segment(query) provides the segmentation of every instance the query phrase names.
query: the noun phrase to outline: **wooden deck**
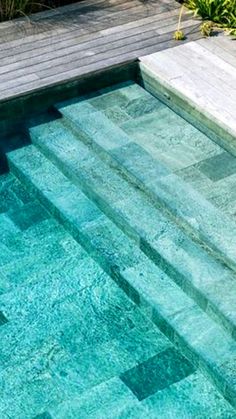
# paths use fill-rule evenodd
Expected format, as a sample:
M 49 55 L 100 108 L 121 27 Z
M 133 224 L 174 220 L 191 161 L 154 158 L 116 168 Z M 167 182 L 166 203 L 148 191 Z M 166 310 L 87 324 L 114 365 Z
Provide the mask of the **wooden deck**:
M 68 80 L 72 80 L 95 71 L 103 70 L 113 65 L 125 63 L 136 59 L 141 56 L 153 53 L 177 45 L 173 38 L 173 31 L 175 31 L 180 5 L 174 0 L 85 0 L 84 1 L 65 7 L 34 15 L 29 19 L 21 19 L 0 24 L 0 102 L 4 102 L 14 98 L 34 92 L 42 88 L 56 85 Z M 192 19 L 190 15 L 185 15 L 183 19 L 183 26 L 187 35 L 187 42 L 199 38 L 198 22 Z

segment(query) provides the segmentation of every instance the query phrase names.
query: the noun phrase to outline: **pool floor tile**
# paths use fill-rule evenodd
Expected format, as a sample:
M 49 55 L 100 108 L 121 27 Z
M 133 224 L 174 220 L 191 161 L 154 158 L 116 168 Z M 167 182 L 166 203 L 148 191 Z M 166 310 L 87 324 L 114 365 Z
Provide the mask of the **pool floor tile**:
M 37 203 L 30 203 L 25 205 L 22 208 L 12 212 L 9 212 L 9 217 L 22 231 L 27 229 L 33 225 L 49 218 L 49 215 L 43 207 L 42 207 Z
M 42 413 L 34 417 L 33 419 L 53 419 L 51 415 L 49 414 L 51 413 L 45 412 Z
M 216 251 L 232 258 L 231 248 L 235 238 L 234 229 L 202 195 L 223 205 L 230 205 L 236 177 L 236 160 L 200 131 L 134 82 L 127 82 L 55 106 L 55 111 L 30 124 L 29 133 L 32 143 L 26 147 L 16 148 L 7 157 L 12 174 L 0 177 L 0 327 L 0 419 L 187 419 L 236 419 L 236 415 L 228 401 L 235 407 L 236 383 L 235 378 L 234 301 L 235 287 L 232 274 L 213 254 L 205 252 L 205 246 L 216 246 Z M 182 181 L 181 177 L 189 180 L 192 188 Z M 221 191 L 227 183 L 225 195 Z
M 136 396 L 138 400 L 142 400 L 159 391 L 184 378 L 193 373 L 195 369 L 189 361 L 185 358 L 174 348 L 169 348 L 158 354 L 139 365 L 127 371 L 120 376 L 122 380 L 131 390 Z
M 222 400 L 212 384 L 198 370 L 184 379 L 162 390 L 147 398 L 140 403 L 147 409 L 146 417 L 153 419 L 157 418 L 166 419 L 210 419 L 235 419 L 236 415 L 233 409 L 226 400 Z

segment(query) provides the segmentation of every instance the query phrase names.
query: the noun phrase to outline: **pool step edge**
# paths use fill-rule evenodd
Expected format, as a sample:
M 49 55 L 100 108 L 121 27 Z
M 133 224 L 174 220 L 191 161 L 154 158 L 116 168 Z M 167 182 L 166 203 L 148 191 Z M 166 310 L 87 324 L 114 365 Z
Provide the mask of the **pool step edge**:
M 142 284 L 137 278 L 135 267 L 124 271 L 111 269 L 108 258 L 108 263 L 102 266 L 116 281 L 126 292 L 157 325 L 171 341 L 178 345 L 184 354 L 205 372 L 231 404 L 236 408 L 236 384 L 230 374 L 229 365 L 235 355 L 236 345 L 234 340 L 228 336 L 222 328 L 218 325 L 204 312 L 170 279 L 170 284 L 175 293 L 165 291 L 165 296 L 160 287 L 160 296 L 162 291 L 162 298 L 166 299 L 166 304 L 159 301 L 157 290 L 150 288 L 147 294 L 147 283 Z M 91 238 L 86 237 L 86 230 L 80 229 L 68 208 L 63 215 L 63 200 L 59 200 L 59 206 L 48 188 L 41 185 L 39 180 L 44 174 L 44 166 L 34 168 L 32 163 L 37 153 L 43 163 L 48 161 L 34 146 L 29 146 L 26 157 L 23 149 L 12 152 L 8 155 L 9 165 L 12 171 L 36 196 L 49 211 L 60 221 L 64 224 L 77 241 L 91 251 L 94 245 Z M 61 172 L 51 163 L 46 167 L 50 167 L 52 176 L 56 182 L 60 180 Z M 158 273 L 166 278 L 169 278 L 147 259 L 145 259 L 150 266 L 149 270 L 154 269 L 154 280 Z M 100 264 L 107 254 L 96 255 L 97 250 L 95 247 L 93 256 Z M 189 319 L 186 312 L 182 319 L 183 306 L 187 307 Z M 204 332 L 199 341 L 200 326 L 203 327 Z M 124 234 L 124 240 L 129 240 Z M 189 324 L 185 325 L 185 318 Z M 60 191 L 63 195 L 63 186 Z M 179 311 L 178 304 L 182 305 Z M 212 344 L 207 343 L 208 339 Z
M 82 143 L 69 132 L 59 120 L 51 125 L 47 124 L 33 128 L 30 132 L 32 141 L 40 150 L 49 159 L 60 169 L 62 173 L 81 189 L 91 199 L 96 202 L 99 208 L 126 234 L 138 243 L 144 253 L 158 265 L 165 269 L 168 275 L 191 297 L 195 300 L 200 307 L 220 323 L 236 339 L 236 324 L 232 305 L 228 306 L 232 298 L 232 289 L 236 289 L 236 278 L 232 278 L 232 272 L 225 269 L 204 251 L 191 241 L 185 233 L 174 223 L 163 217 L 162 213 L 155 209 L 155 216 L 159 216 L 159 224 L 164 220 L 167 226 L 168 243 L 158 240 L 154 242 L 145 235 L 145 226 L 137 226 L 135 215 L 131 220 L 125 216 L 124 212 L 120 211 L 99 192 L 94 185 L 87 181 L 86 174 L 84 177 L 84 170 L 79 167 L 84 154 L 89 153 L 89 162 L 96 158 L 96 167 L 99 167 L 100 158 Z M 213 280 L 221 284 L 223 274 L 225 284 L 229 286 L 222 300 L 222 293 L 218 294 L 209 282 L 209 274 Z M 177 241 L 185 240 L 185 244 L 190 250 L 179 252 L 179 246 L 171 236 L 177 236 Z M 198 271 L 200 271 L 203 279 L 207 281 L 210 288 L 204 289 L 204 284 L 198 280 Z M 108 165 L 104 165 L 108 175 L 113 173 L 113 169 Z M 133 186 L 128 184 L 130 193 L 134 190 Z M 211 268 L 212 262 L 216 265 L 217 271 Z M 118 177 L 126 185 L 128 180 Z M 210 271 L 205 267 L 209 265 L 211 267 Z M 155 207 L 150 204 L 147 208 Z M 73 150 L 71 162 L 71 148 Z M 190 253 L 193 246 L 193 254 Z M 61 138 L 64 142 L 62 146 Z
M 76 110 L 76 102 L 71 105 L 65 103 L 54 106 L 61 114 L 66 124 L 76 133 L 82 141 L 89 143 L 100 156 L 102 158 L 107 161 L 121 172 L 135 185 L 142 189 L 151 199 L 165 210 L 169 216 L 173 218 L 198 244 L 207 249 L 209 253 L 213 254 L 215 258 L 228 265 L 231 269 L 236 270 L 236 224 L 231 221 L 228 217 L 224 215 L 224 224 L 222 221 L 222 214 L 220 210 L 216 208 L 200 194 L 175 174 L 171 172 L 161 175 L 166 169 L 161 163 L 154 159 L 140 146 L 136 144 L 124 133 L 127 138 L 127 144 L 119 146 L 110 139 L 108 146 L 106 139 L 97 141 L 93 136 L 83 132 L 83 124 L 80 123 L 79 117 L 75 113 L 70 111 L 71 107 Z M 149 164 L 155 167 L 156 173 L 160 173 L 159 182 L 151 181 L 146 177 L 140 175 L 140 168 L 130 154 L 129 159 L 124 159 L 124 154 L 126 150 L 131 144 L 135 144 L 140 153 L 142 153 L 142 163 L 147 161 L 147 168 Z M 107 120 L 107 117 L 100 112 L 102 120 Z M 209 222 L 214 218 L 214 223 Z M 114 125 L 114 129 L 119 129 Z M 205 217 L 200 217 L 202 213 Z M 204 214 L 208 214 L 207 218 Z

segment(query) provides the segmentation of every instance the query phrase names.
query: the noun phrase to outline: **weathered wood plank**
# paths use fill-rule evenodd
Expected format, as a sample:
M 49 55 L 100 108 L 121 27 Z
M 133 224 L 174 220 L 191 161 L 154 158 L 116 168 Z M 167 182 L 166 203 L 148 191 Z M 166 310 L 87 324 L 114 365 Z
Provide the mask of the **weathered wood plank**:
M 143 8 L 129 10 L 129 13 L 122 12 L 119 16 L 113 14 L 113 18 L 111 20 L 111 15 L 107 15 L 103 13 L 100 17 L 96 13 L 95 18 L 88 20 L 88 16 L 86 16 L 87 20 L 84 18 L 78 17 L 77 24 L 70 22 L 66 24 L 63 20 L 60 25 L 51 25 L 49 29 L 44 27 L 44 33 L 37 33 L 37 25 L 35 26 L 36 32 L 31 35 L 25 36 L 24 32 L 18 33 L 17 38 L 2 44 L 0 52 L 1 56 L 4 56 L 4 51 L 6 50 L 5 54 L 12 54 L 12 48 L 24 48 L 23 45 L 27 47 L 28 43 L 31 45 L 41 40 L 45 40 L 49 43 L 58 39 L 59 43 L 63 38 L 63 36 L 71 38 L 76 30 L 82 35 L 86 34 L 95 33 L 102 30 L 117 26 L 117 24 L 121 25 L 129 23 L 136 20 L 164 12 L 167 10 L 162 4 L 156 7 L 151 13 L 149 9 Z M 169 9 L 176 9 L 176 5 L 174 1 L 174 5 Z
M 161 14 L 153 22 L 149 22 L 141 25 L 142 22 L 138 21 L 135 26 L 130 29 L 125 30 L 125 25 L 119 27 L 119 31 L 114 31 L 110 34 L 104 36 L 102 32 L 97 33 L 97 32 L 84 36 L 75 36 L 71 39 L 47 45 L 44 47 L 31 50 L 8 57 L 2 58 L 0 62 L 0 74 L 8 73 L 14 70 L 18 70 L 21 68 L 25 68 L 25 60 L 30 60 L 30 66 L 50 60 L 53 53 L 53 59 L 61 57 L 65 57 L 70 54 L 82 51 L 86 51 L 86 53 L 92 50 L 98 51 L 96 49 L 103 45 L 106 45 L 108 49 L 110 44 L 119 40 L 126 42 L 132 41 L 131 37 L 134 36 L 143 37 L 147 32 L 154 31 L 159 34 L 162 28 L 164 29 L 161 33 L 170 32 L 171 26 L 165 24 L 165 16 L 169 23 L 168 17 L 171 16 L 173 21 L 175 22 L 175 27 L 178 19 L 177 14 L 178 11 L 174 11 Z M 193 26 L 196 23 L 192 20 L 183 21 L 183 27 Z
M 144 51 L 146 47 L 157 44 L 161 42 L 167 41 L 172 37 L 172 33 L 160 36 L 156 31 L 150 30 L 152 31 L 142 32 L 126 38 L 117 39 L 112 42 L 107 41 L 92 48 L 90 48 L 90 43 L 87 43 L 86 48 L 81 50 L 82 51 L 71 52 L 67 50 L 63 53 L 59 51 L 60 56 L 57 58 L 48 53 L 44 57 L 45 61 L 43 61 L 42 57 L 37 57 L 37 61 L 35 64 L 32 60 L 32 65 L 13 71 L 8 71 L 4 74 L 1 75 L 0 86 L 12 77 L 13 72 L 16 78 L 27 73 L 29 74 L 36 73 L 41 78 L 46 77 L 49 75 L 57 73 L 62 66 L 64 71 L 76 68 L 79 66 L 87 65 L 95 61 L 104 60 L 104 61 L 111 56 L 119 55 L 133 50 L 140 49 Z
M 215 56 L 221 59 L 225 62 L 231 65 L 235 68 L 236 68 L 236 53 L 234 56 L 232 52 L 227 50 L 227 51 L 219 45 L 216 45 L 213 41 L 213 39 L 210 40 L 210 43 L 208 39 L 201 39 L 196 42 L 200 45 L 201 45 L 207 50 L 214 54 L 214 56 Z
M 172 32 L 176 26 L 180 5 L 174 0 L 151 0 L 147 1 L 137 0 L 85 0 L 79 3 L 32 16 L 33 25 L 29 25 L 25 19 L 20 19 L 14 22 L 7 22 L 0 26 L 0 100 L 4 100 L 42 88 L 71 80 L 97 70 L 105 69 L 112 65 L 120 64 L 132 60 L 136 60 L 140 55 L 149 54 L 175 45 Z M 185 15 L 182 24 L 188 34 L 188 40 L 199 38 L 199 33 L 196 29 L 196 21 Z
M 132 16 L 143 16 L 155 13 L 155 6 L 151 4 L 143 4 L 138 0 L 127 0 L 119 3 L 120 0 L 118 0 L 118 4 L 114 6 L 105 7 L 86 7 L 78 13 L 78 11 L 68 14 L 57 14 L 54 16 L 52 10 L 52 17 L 39 22 L 36 22 L 30 19 L 19 25 L 18 30 L 12 31 L 12 30 L 1 32 L 0 30 L 0 41 L 3 42 L 14 40 L 21 35 L 21 38 L 31 35 L 37 35 L 43 32 L 48 31 L 53 34 L 55 30 L 62 32 L 70 31 L 73 27 L 78 28 L 84 25 L 91 31 L 90 24 L 93 24 L 94 28 L 99 29 L 100 22 L 106 22 L 110 25 L 117 23 L 117 19 L 119 19 L 121 24 L 123 19 L 127 20 L 127 18 L 132 21 Z M 169 9 L 173 6 L 166 6 L 161 3 L 158 7 L 164 11 Z M 128 14 L 124 13 L 125 9 Z
M 2 23 L 0 27 L 0 39 L 2 38 L 6 40 L 8 34 L 16 35 L 19 29 L 25 36 L 35 29 L 39 29 L 40 31 L 44 31 L 48 24 L 54 25 L 58 22 L 61 23 L 69 18 L 71 24 L 78 16 L 87 16 L 95 12 L 98 17 L 99 14 L 114 13 L 121 10 L 129 5 L 131 8 L 139 5 L 138 0 L 130 1 L 132 0 L 117 0 L 115 3 L 114 0 L 97 0 L 87 1 L 87 0 L 67 6 L 53 9 L 31 15 L 29 18 L 22 18 L 7 22 Z
M 224 89 L 225 93 L 229 94 L 229 96 L 233 95 L 234 99 L 236 92 L 236 72 L 235 67 L 227 63 L 222 59 L 216 56 L 206 49 L 200 45 L 196 43 L 190 43 L 184 47 L 181 51 L 184 55 L 190 57 L 192 63 L 196 65 L 197 73 L 199 68 L 205 71 L 201 71 L 201 77 L 205 75 L 205 79 L 209 80 L 209 83 L 213 84 L 215 88 L 220 88 L 220 90 Z
M 77 67 L 75 68 L 63 71 L 63 65 L 60 72 L 57 71 L 52 75 L 42 78 L 36 82 L 27 83 L 23 85 L 19 85 L 13 89 L 11 89 L 11 96 L 9 95 L 9 91 L 6 84 L 4 84 L 6 88 L 5 90 L 0 89 L 0 100 L 5 100 L 10 98 L 19 96 L 25 93 L 39 90 L 42 88 L 59 84 L 64 81 L 76 79 L 81 76 L 89 74 L 109 67 L 118 64 L 124 64 L 127 62 L 132 61 L 145 53 L 147 54 L 151 54 L 156 51 L 162 50 L 164 48 L 170 48 L 177 44 L 172 38 L 172 33 L 168 36 L 164 34 L 162 42 L 154 43 L 148 47 L 146 45 L 145 49 L 137 47 L 137 49 L 122 53 L 119 55 L 110 57 L 104 61 L 103 59 L 97 60 L 86 65 L 82 66 L 77 65 Z M 192 40 L 199 38 L 199 31 L 191 33 L 190 38 Z
M 55 36 L 41 40 L 37 40 L 37 49 L 35 49 L 35 41 L 18 46 L 11 45 L 11 48 L 0 52 L 0 67 L 15 62 L 19 62 L 30 57 L 31 59 L 35 56 L 43 54 L 51 51 L 55 52 L 55 51 L 69 46 L 78 45 L 93 39 L 95 40 L 107 36 L 107 39 L 112 40 L 114 36 L 121 34 L 119 33 L 129 34 L 133 34 L 150 29 L 161 28 L 165 23 L 166 19 L 172 16 L 176 22 L 179 11 L 178 9 L 174 9 L 166 12 L 161 12 L 155 15 L 144 18 L 121 25 L 98 31 L 87 31 L 85 35 L 84 28 L 74 29 L 65 34 Z M 12 49 L 14 46 L 14 54 L 12 54 Z

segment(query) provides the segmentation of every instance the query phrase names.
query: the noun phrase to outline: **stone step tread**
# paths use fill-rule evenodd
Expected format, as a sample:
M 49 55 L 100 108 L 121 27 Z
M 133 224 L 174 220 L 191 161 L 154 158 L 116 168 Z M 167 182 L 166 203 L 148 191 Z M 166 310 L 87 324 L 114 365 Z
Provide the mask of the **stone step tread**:
M 236 268 L 236 224 L 212 204 L 174 173 L 170 173 L 165 176 L 165 167 L 158 160 L 153 158 L 137 144 L 118 126 L 106 117 L 102 109 L 93 105 L 103 98 L 98 97 L 93 100 L 90 99 L 80 100 L 78 102 L 58 104 L 57 108 L 61 113 L 66 118 L 78 128 L 80 133 L 84 133 L 87 138 L 102 154 L 106 153 L 111 158 L 119 162 L 121 168 L 122 167 L 141 183 L 147 192 L 156 198 L 160 202 L 177 218 L 182 222 L 186 229 L 189 229 L 196 239 L 201 240 L 207 245 L 232 267 Z M 147 175 L 141 175 L 140 170 L 147 171 Z M 159 182 L 156 182 L 156 175 L 158 175 Z M 141 157 L 137 160 L 137 152 Z M 146 92 L 144 94 L 154 98 Z
M 16 227 L 8 217 L 5 214 L 0 216 L 0 226 L 2 234 L 1 246 L 2 250 L 1 255 L 1 268 L 4 268 L 4 253 L 9 256 L 9 263 L 14 262 L 14 258 L 26 259 L 33 256 L 42 255 L 42 252 L 49 253 L 53 246 L 59 245 L 57 246 L 63 245 L 64 242 L 72 240 L 66 231 L 57 223 L 51 219 L 47 219 L 35 225 L 33 225 L 27 230 L 22 232 Z M 27 218 L 27 209 L 25 213 Z
M 180 286 L 197 301 L 203 309 L 214 313 L 229 332 L 236 336 L 236 307 L 235 303 L 236 287 L 236 279 L 232 271 L 228 270 L 188 237 L 184 231 L 152 204 L 149 198 L 126 180 L 121 177 L 103 161 L 87 146 L 74 137 L 73 133 L 64 126 L 61 120 L 57 120 L 50 123 L 34 127 L 31 131 L 33 141 L 60 169 L 90 197 L 94 200 L 105 213 L 126 232 L 140 244 L 144 252 L 153 257 L 156 263 L 163 263 L 163 269 L 169 267 L 168 272 Z M 219 290 L 222 286 L 222 277 L 224 281 L 224 297 Z M 71 191 L 67 195 L 67 203 L 70 207 Z M 51 182 L 48 175 L 46 183 Z
M 236 351 L 236 342 L 218 325 L 162 271 L 145 256 L 106 216 L 102 214 L 100 210 L 45 157 L 32 145 L 25 148 L 12 152 L 8 155 L 9 163 L 12 170 L 40 199 L 42 203 L 63 222 L 70 231 L 92 254 L 106 269 L 110 271 L 113 277 L 140 306 L 146 315 L 151 317 L 165 334 L 180 345 L 183 352 L 192 357 L 195 363 L 199 363 L 214 381 L 229 400 L 234 403 L 236 399 L 236 387 L 233 364 Z M 125 268 L 123 262 L 119 267 L 119 257 L 116 258 L 114 266 L 112 263 L 112 255 L 113 247 L 109 241 L 110 234 L 106 235 L 104 244 L 103 230 L 105 226 L 109 230 L 113 230 L 113 242 L 117 236 L 118 243 L 117 248 L 123 246 L 126 259 L 128 257 L 127 250 L 133 247 L 135 255 L 139 256 L 139 265 L 135 259 L 130 259 L 130 264 Z M 82 213 L 86 207 L 92 207 L 88 212 L 87 219 L 80 219 L 81 207 L 80 203 L 84 203 Z M 55 187 L 57 192 L 53 192 L 50 184 L 45 182 L 44 173 L 48 173 L 48 178 Z M 69 205 L 65 198 L 68 194 L 71 198 Z M 97 235 L 93 234 L 98 228 Z M 119 252 L 121 257 L 122 247 Z

